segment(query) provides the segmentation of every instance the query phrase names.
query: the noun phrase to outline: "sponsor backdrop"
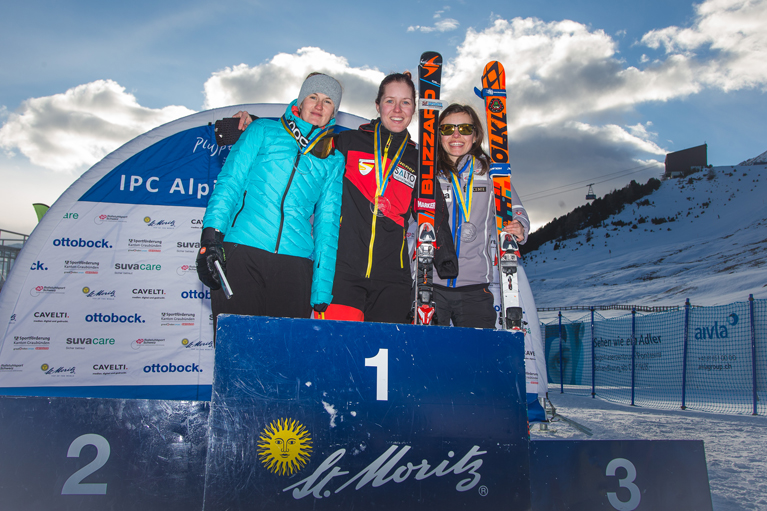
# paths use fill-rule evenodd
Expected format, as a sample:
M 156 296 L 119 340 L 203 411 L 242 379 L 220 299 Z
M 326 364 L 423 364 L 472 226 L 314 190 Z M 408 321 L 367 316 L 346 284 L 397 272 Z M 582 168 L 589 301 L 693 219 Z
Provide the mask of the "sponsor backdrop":
M 258 104 L 227 107 L 194 114 L 147 132 L 104 158 L 81 177 L 55 203 L 29 238 L 0 294 L 0 387 L 5 394 L 136 398 L 209 399 L 213 364 L 212 323 L 209 291 L 198 281 L 195 264 L 204 210 L 230 148 L 216 146 L 212 123 L 245 108 L 262 117 L 280 117 L 286 106 Z M 536 398 L 546 393 L 546 372 L 539 330 L 528 326 L 539 324 L 528 283 L 520 270 L 521 295 L 528 325 L 525 334 L 528 402 L 542 414 Z M 354 128 L 367 120 L 340 112 L 337 119 L 340 129 Z
M 209 291 L 198 281 L 195 264 L 204 209 L 231 147 L 220 147 L 215 143 L 213 122 L 244 108 L 262 117 L 280 117 L 286 105 L 240 105 L 203 112 L 166 124 L 129 142 L 89 170 L 65 192 L 44 217 L 21 252 L 0 296 L 0 322 L 3 342 L 0 351 L 0 386 L 5 394 L 33 394 L 101 397 L 209 399 L 213 368 L 212 320 Z M 364 119 L 340 112 L 337 123 L 344 128 L 356 128 Z

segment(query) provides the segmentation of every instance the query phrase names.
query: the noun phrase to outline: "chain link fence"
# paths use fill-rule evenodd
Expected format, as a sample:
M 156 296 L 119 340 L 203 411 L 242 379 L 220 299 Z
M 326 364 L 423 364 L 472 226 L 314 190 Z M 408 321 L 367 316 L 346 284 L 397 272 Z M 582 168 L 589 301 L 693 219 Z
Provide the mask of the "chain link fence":
M 642 314 L 635 310 L 621 317 L 606 319 L 593 308 L 586 315 L 571 321 L 560 313 L 557 319 L 541 325 L 549 378 L 549 392 L 562 392 L 598 396 L 607 400 L 631 405 L 670 409 L 678 408 L 723 413 L 766 415 L 767 381 L 767 300 L 754 300 L 752 295 L 748 301 L 713 307 L 691 307 L 688 300 L 684 307 L 665 312 Z

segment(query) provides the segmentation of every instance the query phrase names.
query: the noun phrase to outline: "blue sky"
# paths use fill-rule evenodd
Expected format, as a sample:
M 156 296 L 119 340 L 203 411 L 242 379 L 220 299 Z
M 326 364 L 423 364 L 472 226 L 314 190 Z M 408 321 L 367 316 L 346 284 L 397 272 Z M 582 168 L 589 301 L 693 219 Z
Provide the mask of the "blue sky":
M 482 106 L 471 93 L 487 60 L 501 60 L 507 71 L 511 149 L 514 182 L 536 226 L 583 204 L 587 184 L 594 181 L 598 196 L 634 180 L 644 181 L 659 174 L 665 153 L 708 142 L 709 164 L 732 165 L 767 151 L 767 0 L 707 0 L 698 4 L 681 1 L 569 0 L 460 2 L 411 1 L 310 3 L 294 1 L 148 2 L 32 1 L 7 4 L 0 25 L 0 143 L 0 228 L 29 233 L 36 224 L 31 202 L 51 203 L 82 173 L 118 146 L 158 125 L 206 108 L 249 102 L 288 102 L 296 96 L 302 77 L 316 69 L 338 77 L 346 88 L 341 110 L 371 117 L 377 84 L 386 72 L 415 70 L 421 51 L 440 50 L 445 60 L 443 98 Z

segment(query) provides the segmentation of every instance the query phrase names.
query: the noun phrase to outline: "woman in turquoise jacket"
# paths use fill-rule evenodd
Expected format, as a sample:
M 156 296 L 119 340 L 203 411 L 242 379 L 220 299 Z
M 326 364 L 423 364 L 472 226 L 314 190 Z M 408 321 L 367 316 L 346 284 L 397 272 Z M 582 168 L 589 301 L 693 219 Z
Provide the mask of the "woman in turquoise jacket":
M 318 309 L 331 302 L 338 238 L 344 157 L 332 150 L 329 135 L 332 131 L 342 94 L 340 83 L 327 75 L 314 74 L 307 77 L 296 100 L 291 103 L 280 120 L 259 119 L 252 123 L 233 147 L 219 175 L 204 216 L 201 246 L 197 259 L 197 270 L 201 281 L 210 287 L 214 320 L 221 313 L 283 317 L 309 317 L 313 306 Z M 216 260 L 221 264 L 234 294 L 227 300 L 214 264 Z

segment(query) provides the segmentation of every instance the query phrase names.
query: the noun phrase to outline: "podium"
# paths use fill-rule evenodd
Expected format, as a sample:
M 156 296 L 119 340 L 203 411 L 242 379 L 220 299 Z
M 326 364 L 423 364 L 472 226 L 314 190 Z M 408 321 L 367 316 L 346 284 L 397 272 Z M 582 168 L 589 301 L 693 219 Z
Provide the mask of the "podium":
M 524 375 L 523 335 L 489 330 L 230 316 L 221 315 L 219 321 L 211 402 L 31 397 L 0 397 L 0 500 L 8 509 L 41 510 L 260 510 L 531 510 L 711 510 L 711 503 L 702 441 L 597 441 L 529 440 Z

